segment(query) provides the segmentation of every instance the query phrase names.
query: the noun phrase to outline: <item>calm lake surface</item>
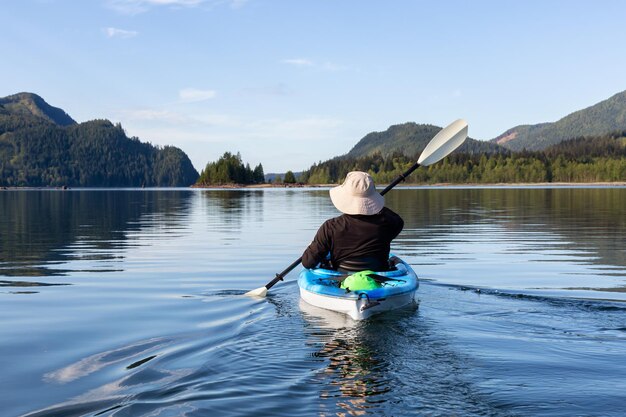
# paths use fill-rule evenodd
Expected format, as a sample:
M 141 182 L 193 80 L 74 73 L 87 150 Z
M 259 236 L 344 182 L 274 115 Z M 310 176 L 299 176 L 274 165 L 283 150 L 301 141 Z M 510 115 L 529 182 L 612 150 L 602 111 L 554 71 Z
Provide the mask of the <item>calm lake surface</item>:
M 5 416 L 460 416 L 625 416 L 626 408 L 626 187 L 506 188 L 433 188 L 395 189 L 385 196 L 387 205 L 405 218 L 405 228 L 391 249 L 412 265 L 421 279 L 418 308 L 388 313 L 360 323 L 303 304 L 298 297 L 297 268 L 264 299 L 246 298 L 244 292 L 262 286 L 300 256 L 323 220 L 337 215 L 325 189 L 209 190 L 138 190 L 0 191 L 0 415 Z

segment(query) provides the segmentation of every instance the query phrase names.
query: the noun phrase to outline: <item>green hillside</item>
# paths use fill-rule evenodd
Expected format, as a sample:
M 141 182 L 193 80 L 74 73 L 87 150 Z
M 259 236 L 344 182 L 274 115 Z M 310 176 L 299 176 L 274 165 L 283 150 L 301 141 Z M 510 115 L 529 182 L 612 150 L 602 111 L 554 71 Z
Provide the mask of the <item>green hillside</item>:
M 531 150 L 541 150 L 565 140 L 582 136 L 598 136 L 608 134 L 612 132 L 626 130 L 626 90 L 606 100 L 584 109 L 573 113 L 553 123 L 544 123 L 533 125 L 521 125 L 508 130 L 501 135 L 491 141 L 512 150 L 517 151 L 524 149 Z
M 28 117 L 33 116 L 40 118 L 61 126 L 65 126 L 77 124 L 66 112 L 61 109 L 50 105 L 38 95 L 31 93 L 19 93 L 4 98 L 0 98 L 0 115 L 4 109 L 6 114 Z
M 378 153 L 384 157 L 397 153 L 401 153 L 408 156 L 414 155 L 422 151 L 426 145 L 442 128 L 428 124 L 419 124 L 410 122 L 389 127 L 386 131 L 369 133 L 364 137 L 345 155 L 339 158 L 359 158 L 373 155 Z M 469 153 L 496 153 L 503 152 L 505 149 L 496 144 L 488 142 L 480 141 L 468 138 L 458 151 Z
M 418 169 L 408 180 L 415 183 L 463 182 L 482 183 L 507 182 L 558 182 L 626 181 L 626 161 L 624 138 L 626 127 L 626 91 L 590 107 L 571 114 L 554 123 L 517 126 L 490 142 L 478 141 L 468 138 L 462 146 L 440 164 Z M 336 183 L 342 180 L 348 171 L 357 170 L 370 172 L 378 182 L 389 182 L 405 170 L 417 159 L 422 150 L 441 128 L 427 124 L 405 123 L 392 126 L 384 132 L 372 132 L 360 140 L 348 153 L 314 165 L 303 173 L 302 179 L 310 183 Z
M 158 147 L 127 137 L 121 125 L 113 125 L 109 120 L 96 120 L 78 124 L 60 109 L 50 106 L 38 96 L 24 93 L 0 99 L 0 141 L 0 186 L 71 186 L 104 187 L 173 186 L 189 186 L 197 180 L 198 174 L 188 157 L 182 150 L 172 146 Z
M 407 183 L 420 184 L 453 183 L 481 183 L 485 184 L 500 183 L 586 182 L 617 182 L 626 180 L 626 131 L 595 137 L 581 137 L 565 141 L 541 151 L 510 151 L 487 153 L 476 153 L 456 151 L 439 163 L 426 167 L 420 167 L 407 179 Z M 407 170 L 419 157 L 419 153 L 409 156 L 399 152 L 387 155 L 375 154 L 356 158 L 347 156 L 334 158 L 314 165 L 302 174 L 301 181 L 311 184 L 333 184 L 341 182 L 348 172 L 356 170 L 369 172 L 378 185 L 388 183 Z

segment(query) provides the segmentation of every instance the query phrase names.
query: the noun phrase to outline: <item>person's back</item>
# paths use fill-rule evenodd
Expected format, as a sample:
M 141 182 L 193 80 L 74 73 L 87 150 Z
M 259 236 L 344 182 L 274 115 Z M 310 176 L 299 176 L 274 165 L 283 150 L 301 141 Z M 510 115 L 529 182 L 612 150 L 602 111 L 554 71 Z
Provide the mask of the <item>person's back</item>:
M 384 198 L 376 191 L 373 180 L 367 173 L 355 171 L 348 174 L 343 184 L 330 190 L 331 199 L 336 208 L 344 214 L 338 217 L 327 220 L 319 229 L 313 241 L 305 251 L 302 258 L 302 265 L 307 268 L 315 268 L 320 262 L 324 263 L 330 254 L 330 268 L 348 271 L 373 270 L 383 271 L 388 269 L 388 260 L 391 241 L 399 234 L 403 227 L 403 221 L 400 216 L 384 206 Z

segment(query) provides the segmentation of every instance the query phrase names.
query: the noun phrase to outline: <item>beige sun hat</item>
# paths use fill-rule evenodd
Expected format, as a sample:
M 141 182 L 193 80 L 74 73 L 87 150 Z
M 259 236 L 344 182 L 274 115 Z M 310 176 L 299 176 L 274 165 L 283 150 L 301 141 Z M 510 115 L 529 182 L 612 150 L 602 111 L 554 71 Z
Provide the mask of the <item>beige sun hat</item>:
M 342 185 L 335 187 L 330 190 L 331 201 L 338 210 L 346 214 L 374 215 L 381 211 L 384 206 L 384 197 L 379 194 L 375 187 L 374 181 L 370 175 L 364 172 L 358 171 L 353 171 L 348 173 L 344 182 Z

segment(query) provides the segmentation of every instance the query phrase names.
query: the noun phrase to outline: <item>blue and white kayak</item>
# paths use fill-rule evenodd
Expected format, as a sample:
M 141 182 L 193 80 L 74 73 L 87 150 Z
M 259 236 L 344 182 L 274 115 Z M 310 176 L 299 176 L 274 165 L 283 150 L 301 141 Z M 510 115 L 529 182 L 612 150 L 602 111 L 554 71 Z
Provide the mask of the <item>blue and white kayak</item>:
M 340 288 L 340 280 L 346 277 L 346 274 L 338 271 L 320 268 L 314 269 L 304 269 L 300 274 L 298 280 L 301 298 L 308 303 L 314 306 L 346 314 L 355 320 L 363 320 L 375 314 L 415 304 L 415 293 L 419 286 L 418 277 L 409 265 L 396 256 L 390 256 L 390 262 L 393 267 L 390 271 L 376 272 L 377 275 L 387 278 L 380 288 L 352 291 Z

